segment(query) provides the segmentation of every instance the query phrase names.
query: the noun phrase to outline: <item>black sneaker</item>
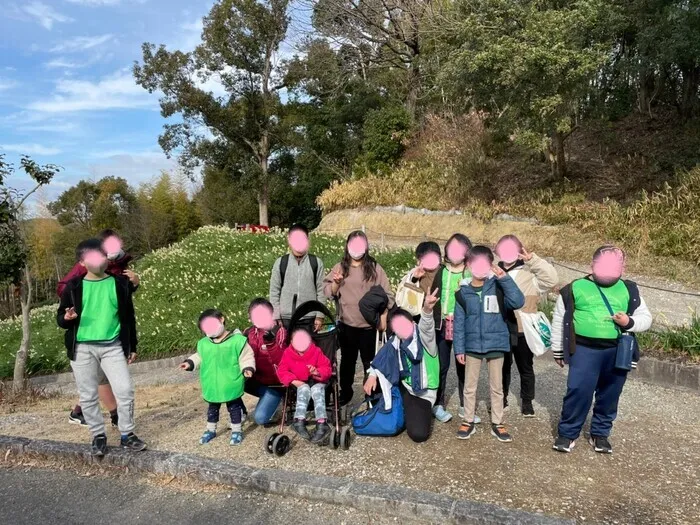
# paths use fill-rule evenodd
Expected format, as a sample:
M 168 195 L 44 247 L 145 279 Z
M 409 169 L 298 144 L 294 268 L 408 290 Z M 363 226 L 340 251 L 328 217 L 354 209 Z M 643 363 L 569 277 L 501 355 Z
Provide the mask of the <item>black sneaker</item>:
M 566 453 L 570 453 L 573 449 L 575 445 L 575 441 L 564 437 L 557 437 L 553 445 L 553 449 L 560 452 Z
M 111 426 L 117 428 L 118 426 L 118 412 L 116 411 L 112 412 L 110 412 Z
M 74 424 L 85 426 L 87 426 L 87 424 L 81 411 L 76 413 L 73 409 L 69 414 L 69 423 Z
M 523 399 L 521 409 L 522 416 L 530 418 L 535 417 L 535 412 L 532 403 L 532 401 L 524 401 Z
M 311 443 L 318 444 L 322 443 L 326 438 L 330 432 L 330 428 L 327 423 L 323 422 L 324 423 L 317 423 L 314 432 L 313 436 L 311 436 Z
M 500 442 L 509 443 L 513 441 L 512 436 L 508 433 L 505 426 L 501 424 L 497 425 L 496 424 L 492 424 L 491 434 Z
M 306 426 L 306 422 L 303 420 L 296 420 L 291 424 L 292 428 L 302 439 L 307 440 L 311 440 L 311 435 L 310 435 Z
M 612 447 L 607 437 L 597 436 L 592 436 L 589 438 L 589 442 L 597 453 L 612 454 Z
M 146 443 L 141 440 L 132 432 L 127 435 L 121 437 L 121 444 L 122 448 L 133 451 L 137 452 L 145 450 L 147 447 Z
M 92 455 L 96 457 L 102 457 L 106 454 L 107 450 L 107 438 L 105 434 L 99 434 L 93 438 L 91 449 Z
M 474 434 L 476 430 L 475 424 L 472 422 L 463 421 L 460 426 L 457 433 L 457 438 L 461 440 L 465 440 L 470 438 Z

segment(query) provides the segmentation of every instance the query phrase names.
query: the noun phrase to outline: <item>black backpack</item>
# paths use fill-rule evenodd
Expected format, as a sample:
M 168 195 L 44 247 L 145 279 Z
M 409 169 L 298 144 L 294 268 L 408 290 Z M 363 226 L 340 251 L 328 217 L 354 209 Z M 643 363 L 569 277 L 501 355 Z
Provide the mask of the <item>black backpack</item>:
M 282 289 L 284 285 L 286 272 L 289 262 L 290 254 L 285 254 L 287 255 L 282 256 L 280 262 L 280 276 L 281 282 L 280 289 Z M 317 287 L 317 282 L 318 260 L 316 256 L 310 254 L 308 255 L 312 270 L 313 273 L 314 287 Z

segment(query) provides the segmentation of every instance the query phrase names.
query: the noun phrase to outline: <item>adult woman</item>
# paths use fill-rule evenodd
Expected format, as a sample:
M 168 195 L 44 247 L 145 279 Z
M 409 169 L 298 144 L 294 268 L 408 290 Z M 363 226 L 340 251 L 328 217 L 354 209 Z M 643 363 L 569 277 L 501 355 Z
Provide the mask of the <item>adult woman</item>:
M 472 277 L 466 266 L 468 254 L 472 247 L 471 241 L 464 234 L 454 233 L 444 246 L 444 263 L 436 273 L 432 286 L 433 291 L 437 290 L 437 296 L 440 300 L 433 310 L 440 367 L 440 385 L 438 389 L 436 401 L 433 411 L 435 418 L 442 422 L 449 422 L 452 418 L 452 414 L 445 410 L 447 377 L 452 356 L 452 338 L 456 293 L 459 289 L 461 281 Z M 465 365 L 455 362 L 458 384 L 459 402 L 460 406 L 459 413 L 460 418 L 464 418 L 464 399 Z
M 339 379 L 341 405 L 349 403 L 353 396 L 353 384 L 358 352 L 363 364 L 363 370 L 367 370 L 375 354 L 377 328 L 383 332 L 386 328 L 388 310 L 394 305 L 394 294 L 390 286 L 388 278 L 384 270 L 368 252 L 369 246 L 366 235 L 361 231 L 354 231 L 347 238 L 343 260 L 334 266 L 324 281 L 324 295 L 336 301 L 341 355 Z M 388 298 L 387 310 L 382 313 L 378 326 L 371 326 L 360 310 L 360 300 L 375 286 L 381 287 Z
M 503 382 L 504 408 L 508 406 L 507 398 L 511 379 L 512 360 L 515 360 L 521 379 L 521 412 L 524 417 L 535 417 L 533 402 L 535 394 L 535 377 L 533 365 L 533 355 L 528 346 L 523 331 L 520 312 L 531 313 L 537 312 L 538 304 L 542 294 L 553 288 L 559 282 L 556 270 L 551 264 L 526 250 L 519 239 L 513 235 L 505 235 L 498 242 L 495 250 L 500 260 L 499 265 L 507 274 L 511 276 L 525 297 L 525 305 L 519 310 L 509 312 L 509 327 L 511 334 L 511 352 L 504 354 L 503 373 Z
M 433 316 L 433 308 L 438 300 L 437 290 L 425 297 L 419 325 L 415 323 L 410 313 L 399 308 L 391 313 L 389 322 L 394 334 L 378 353 L 372 363 L 363 389 L 368 396 L 376 389 L 377 381 L 380 385 L 386 408 L 391 408 L 391 388 L 398 386 L 401 393 L 407 434 L 414 442 L 424 442 L 431 436 L 432 408 L 435 402 L 439 380 L 439 364 L 438 351 L 435 339 L 435 328 Z

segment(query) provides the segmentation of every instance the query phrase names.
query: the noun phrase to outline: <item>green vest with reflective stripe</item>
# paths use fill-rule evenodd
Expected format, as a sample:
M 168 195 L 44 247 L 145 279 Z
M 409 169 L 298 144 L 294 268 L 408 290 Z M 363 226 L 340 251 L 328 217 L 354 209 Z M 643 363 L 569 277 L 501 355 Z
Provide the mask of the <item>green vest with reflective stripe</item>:
M 439 358 L 437 355 L 431 356 L 424 347 L 423 352 L 423 363 L 425 363 L 428 382 L 427 388 L 430 390 L 436 390 L 439 386 L 439 377 L 440 369 Z M 409 375 L 403 380 L 411 387 L 411 375 L 412 365 L 409 359 L 408 363 L 408 367 L 407 371 Z
M 576 334 L 584 337 L 600 339 L 615 339 L 619 336 L 615 324 L 601 296 L 597 285 L 589 279 L 580 279 L 573 282 L 572 290 L 574 301 L 574 312 L 573 316 L 574 330 Z M 608 300 L 614 313 L 621 312 L 627 312 L 630 298 L 627 287 L 621 279 L 611 287 L 599 287 Z

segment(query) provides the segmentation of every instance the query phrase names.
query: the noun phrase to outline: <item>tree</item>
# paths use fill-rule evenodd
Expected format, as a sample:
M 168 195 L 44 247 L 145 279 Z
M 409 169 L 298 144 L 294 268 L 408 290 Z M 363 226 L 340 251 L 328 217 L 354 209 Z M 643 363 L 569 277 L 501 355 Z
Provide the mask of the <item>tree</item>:
M 49 183 L 61 168 L 52 164 L 41 166 L 28 157 L 22 156 L 20 163 L 22 169 L 34 183 L 34 187 L 25 193 L 7 186 L 5 181 L 14 171 L 13 167 L 5 161 L 5 156 L 0 153 L 0 242 L 0 281 L 20 286 L 20 297 L 22 317 L 22 339 L 16 355 L 12 389 L 16 392 L 23 390 L 25 386 L 25 373 L 31 339 L 30 326 L 30 312 L 32 304 L 32 282 L 27 259 L 27 244 L 23 236 L 19 224 L 22 207 L 28 198 L 41 187 Z
M 259 223 L 265 225 L 269 224 L 270 182 L 270 160 L 284 149 L 284 106 L 280 99 L 280 91 L 285 87 L 278 61 L 279 48 L 287 33 L 289 18 L 287 14 L 288 0 L 219 0 L 205 18 L 201 44 L 192 52 L 170 51 L 149 43 L 142 44 L 143 63 L 134 65 L 133 73 L 138 84 L 151 92 L 160 91 L 163 95 L 160 101 L 162 115 L 167 118 L 179 114 L 184 122 L 166 125 L 160 140 L 161 147 L 169 155 L 179 151 L 181 165 L 189 171 L 202 162 L 207 163 L 213 154 L 225 149 L 244 153 L 247 165 L 246 173 L 254 180 L 259 208 Z M 202 85 L 212 79 L 219 80 L 226 92 L 225 96 L 216 96 Z

